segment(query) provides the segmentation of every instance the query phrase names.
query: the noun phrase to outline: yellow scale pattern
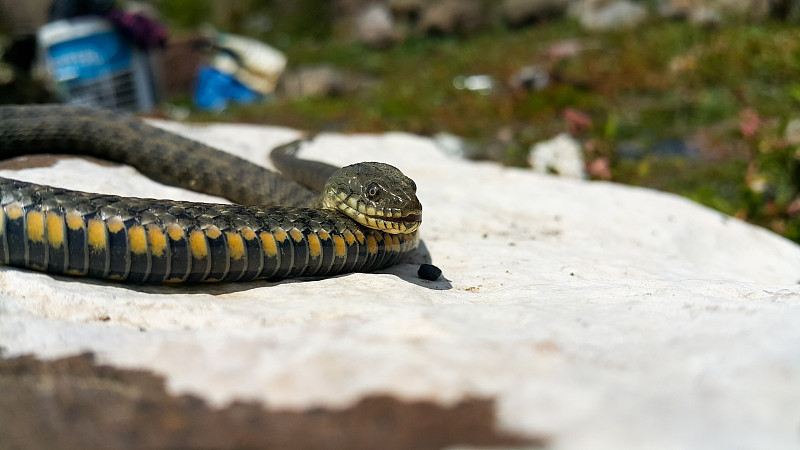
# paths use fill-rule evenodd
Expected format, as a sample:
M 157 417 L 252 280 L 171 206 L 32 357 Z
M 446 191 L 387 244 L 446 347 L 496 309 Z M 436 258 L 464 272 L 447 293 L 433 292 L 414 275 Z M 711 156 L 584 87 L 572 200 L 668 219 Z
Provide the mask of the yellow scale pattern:
M 302 232 L 296 228 L 292 228 L 289 232 L 290 235 L 296 243 L 298 243 L 302 242 L 303 236 Z
M 308 241 L 309 253 L 312 258 L 317 258 L 321 256 L 322 250 L 321 246 L 321 242 L 319 238 L 316 234 L 312 233 L 308 237 Z
M 192 252 L 192 254 L 195 258 L 200 259 L 205 258 L 208 254 L 208 248 L 204 233 L 199 230 L 193 230 L 189 236 L 190 247 Z
M 185 233 L 183 229 L 179 225 L 175 224 L 170 224 L 167 232 L 171 240 L 175 241 L 179 241 L 185 237 Z
M 370 255 L 373 255 L 377 253 L 378 245 L 376 239 L 372 236 L 368 236 L 366 239 L 367 248 Z
M 13 202 L 6 206 L 5 210 L 7 215 L 10 220 L 16 220 L 23 216 L 24 211 L 21 205 L 17 202 Z
M 341 258 L 346 256 L 346 250 L 345 239 L 341 236 L 337 235 L 332 237 L 333 239 L 335 256 Z
M 45 230 L 45 218 L 43 213 L 38 211 L 31 211 L 27 213 L 26 221 L 27 231 L 26 229 L 28 240 L 39 243 L 44 242 Z
M 129 247 L 131 252 L 141 255 L 147 253 L 148 249 L 148 241 L 147 234 L 144 227 L 140 225 L 133 225 L 128 231 Z
M 170 246 L 168 241 L 179 241 L 186 238 L 191 256 L 197 259 L 209 258 L 211 250 L 210 242 L 224 235 L 228 259 L 232 261 L 240 261 L 247 257 L 248 242 L 258 239 L 264 256 L 268 258 L 277 258 L 281 247 L 289 239 L 294 243 L 300 244 L 306 241 L 308 258 L 318 259 L 322 257 L 326 243 L 332 250 L 334 258 L 347 258 L 349 246 L 363 245 L 368 255 L 374 258 L 382 249 L 392 255 L 409 249 L 415 242 L 415 235 L 397 235 L 381 232 L 370 232 L 366 234 L 360 230 L 346 230 L 340 234 L 332 234 L 324 229 L 305 233 L 296 228 L 257 232 L 248 226 L 238 230 L 222 232 L 218 227 L 212 225 L 202 230 L 187 231 L 175 223 L 163 227 L 156 225 L 132 225 L 127 230 L 121 217 L 113 217 L 107 220 L 97 218 L 87 220 L 77 211 L 68 211 L 62 215 L 57 212 L 37 210 L 27 211 L 16 201 L 5 206 L 0 216 L 0 238 L 6 231 L 6 219 L 15 220 L 25 215 L 25 234 L 30 243 L 46 243 L 52 250 L 65 247 L 67 230 L 85 232 L 86 243 L 91 252 L 105 251 L 109 245 L 109 236 L 126 230 L 128 249 L 132 255 L 150 255 L 161 258 Z M 262 259 L 258 266 L 266 270 L 272 266 Z M 249 268 L 245 265 L 243 270 L 257 271 L 256 267 Z M 250 258 L 245 264 L 254 264 Z
M 254 230 L 252 228 L 248 227 L 243 227 L 240 231 L 245 240 L 250 241 L 256 238 L 256 234 Z
M 90 247 L 95 251 L 104 250 L 107 244 L 106 224 L 101 220 L 97 219 L 92 219 L 88 221 L 88 242 Z
M 48 211 L 46 214 L 46 218 L 47 240 L 52 247 L 57 249 L 62 247 L 65 239 L 64 220 L 60 215 L 52 211 Z
M 271 233 L 267 232 L 261 232 L 259 236 L 260 236 L 263 250 L 266 255 L 270 257 L 275 257 L 277 254 L 277 245 L 275 237 Z
M 245 251 L 243 238 L 239 233 L 235 232 L 226 232 L 226 235 L 229 249 L 230 257 L 235 260 L 241 260 L 244 256 Z
M 160 228 L 154 225 L 147 225 L 147 236 L 151 251 L 154 256 L 161 257 L 164 253 L 166 249 L 167 243 L 166 237 Z
M 84 221 L 82 215 L 77 211 L 73 210 L 68 212 L 66 216 L 67 225 L 69 229 L 74 231 L 81 230 L 85 227 Z

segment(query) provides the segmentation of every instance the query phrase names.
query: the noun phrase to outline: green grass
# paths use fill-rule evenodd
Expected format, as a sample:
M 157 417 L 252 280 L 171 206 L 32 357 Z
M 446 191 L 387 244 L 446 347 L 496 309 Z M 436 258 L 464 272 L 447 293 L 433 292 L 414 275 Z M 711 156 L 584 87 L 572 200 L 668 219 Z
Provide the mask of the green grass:
M 621 119 L 619 126 L 629 138 L 642 128 L 655 138 L 675 136 L 735 116 L 742 107 L 753 107 L 763 114 L 787 116 L 796 108 L 800 95 L 798 44 L 800 32 L 792 27 L 777 25 L 739 27 L 709 32 L 681 23 L 654 24 L 635 33 L 590 35 L 566 21 L 514 32 L 498 28 L 470 39 L 415 39 L 386 51 L 375 51 L 340 39 L 322 42 L 306 39 L 291 41 L 283 48 L 293 65 L 325 63 L 378 79 L 376 87 L 347 98 L 306 101 L 280 101 L 263 107 L 266 117 L 279 122 L 308 116 L 313 127 L 328 115 L 349 131 L 403 130 L 422 133 L 447 131 L 473 138 L 486 138 L 502 127 L 558 121 L 560 112 L 567 106 L 584 110 L 600 123 L 612 113 Z M 549 68 L 559 79 L 543 91 L 530 93 L 512 92 L 504 84 L 520 67 L 535 63 Z M 503 87 L 489 97 L 454 89 L 452 80 L 458 75 L 491 74 Z M 576 39 L 589 49 L 578 56 L 553 64 L 545 53 L 551 43 L 565 39 Z M 681 63 L 674 58 L 682 58 L 685 68 L 672 71 L 670 67 Z M 254 113 L 254 108 L 246 108 L 246 114 Z
M 564 108 L 575 108 L 589 115 L 594 124 L 577 136 L 597 149 L 588 158 L 609 158 L 614 181 L 666 190 L 769 227 L 800 240 L 800 224 L 786 209 L 798 194 L 795 149 L 779 143 L 783 126 L 800 108 L 800 29 L 786 24 L 739 25 L 707 31 L 681 22 L 655 22 L 633 32 L 589 34 L 570 21 L 562 20 L 516 31 L 499 27 L 470 38 L 413 39 L 385 51 L 372 50 L 345 40 L 286 39 L 280 43 L 292 66 L 324 63 L 377 80 L 375 84 L 346 97 L 333 98 L 284 99 L 265 104 L 230 108 L 227 119 L 285 125 L 310 130 L 331 130 L 347 132 L 378 132 L 398 130 L 429 135 L 444 131 L 463 136 L 486 151 L 475 156 L 523 166 L 529 145 L 569 129 L 562 116 Z M 527 65 L 538 64 L 554 76 L 549 87 L 533 93 L 510 89 L 506 83 L 517 70 Z M 699 154 L 681 158 L 653 155 L 647 150 L 664 139 L 682 139 L 702 135 L 707 145 Z M 453 88 L 453 79 L 459 75 L 490 74 L 500 86 L 488 96 Z M 737 126 L 743 109 L 753 109 L 767 125 L 754 137 L 744 140 Z M 552 44 L 568 39 L 580 43 L 584 50 L 575 56 L 556 60 L 547 54 Z M 748 180 L 748 169 L 768 180 L 766 192 L 754 191 Z M 634 160 L 617 151 L 623 142 L 642 150 Z M 514 137 L 497 151 L 496 135 L 501 131 Z

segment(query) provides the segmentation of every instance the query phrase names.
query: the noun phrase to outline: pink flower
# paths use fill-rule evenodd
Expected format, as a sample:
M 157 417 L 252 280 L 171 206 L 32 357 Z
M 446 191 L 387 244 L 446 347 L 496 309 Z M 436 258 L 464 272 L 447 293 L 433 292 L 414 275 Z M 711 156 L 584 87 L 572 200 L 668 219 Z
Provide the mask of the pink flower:
M 587 171 L 591 177 L 598 179 L 605 180 L 610 180 L 612 176 L 610 169 L 610 164 L 608 158 L 602 157 L 590 162 L 587 168 Z
M 590 116 L 583 112 L 573 108 L 566 108 L 562 114 L 563 119 L 567 121 L 569 125 L 569 130 L 571 134 L 577 134 L 581 132 L 592 125 L 592 120 Z
M 742 135 L 746 138 L 751 138 L 756 133 L 763 123 L 755 110 L 748 108 L 740 112 L 739 124 Z
M 796 198 L 788 205 L 786 213 L 791 217 L 796 217 L 794 216 L 800 215 L 800 197 Z

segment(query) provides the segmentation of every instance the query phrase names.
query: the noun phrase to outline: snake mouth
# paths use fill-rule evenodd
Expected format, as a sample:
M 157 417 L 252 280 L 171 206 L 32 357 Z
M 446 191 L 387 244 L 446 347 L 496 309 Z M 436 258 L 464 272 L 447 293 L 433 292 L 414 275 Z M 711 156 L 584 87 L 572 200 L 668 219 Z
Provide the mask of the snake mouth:
M 354 220 L 367 227 L 387 232 L 391 234 L 403 234 L 410 233 L 418 229 L 421 224 L 421 215 L 415 214 L 399 218 L 393 218 L 369 216 L 360 213 L 355 216 L 351 216 Z M 412 215 L 411 219 L 407 218 Z
M 394 234 L 400 234 L 411 233 L 420 227 L 422 218 L 421 214 L 409 214 L 399 217 L 388 217 L 374 216 L 359 214 L 365 218 L 366 223 L 358 217 L 354 219 L 363 225 L 385 231 Z M 373 220 L 375 225 L 373 227 Z
M 417 230 L 421 224 L 422 218 L 422 214 L 417 212 L 404 214 L 399 208 L 383 208 L 368 206 L 353 196 L 343 196 L 340 194 L 336 203 L 335 208 L 362 225 L 374 229 L 384 231 L 391 234 L 404 234 L 411 233 Z
M 391 222 L 406 223 L 421 223 L 422 219 L 422 214 L 415 214 L 411 213 L 401 217 L 397 218 L 380 217 L 372 216 L 366 216 L 371 217 L 376 219 L 380 219 Z

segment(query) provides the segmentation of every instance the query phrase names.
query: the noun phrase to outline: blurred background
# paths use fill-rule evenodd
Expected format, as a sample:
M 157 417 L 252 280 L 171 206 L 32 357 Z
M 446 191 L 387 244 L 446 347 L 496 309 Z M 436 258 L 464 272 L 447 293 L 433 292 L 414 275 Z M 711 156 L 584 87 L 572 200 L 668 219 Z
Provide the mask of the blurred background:
M 288 126 L 309 131 L 360 132 L 406 131 L 432 137 L 443 150 L 457 157 L 494 161 L 564 176 L 611 181 L 674 192 L 800 242 L 800 27 L 800 0 L 154 0 L 142 3 L 105 0 L 0 0 L 0 104 L 62 102 L 108 108 L 176 120 L 231 121 Z

